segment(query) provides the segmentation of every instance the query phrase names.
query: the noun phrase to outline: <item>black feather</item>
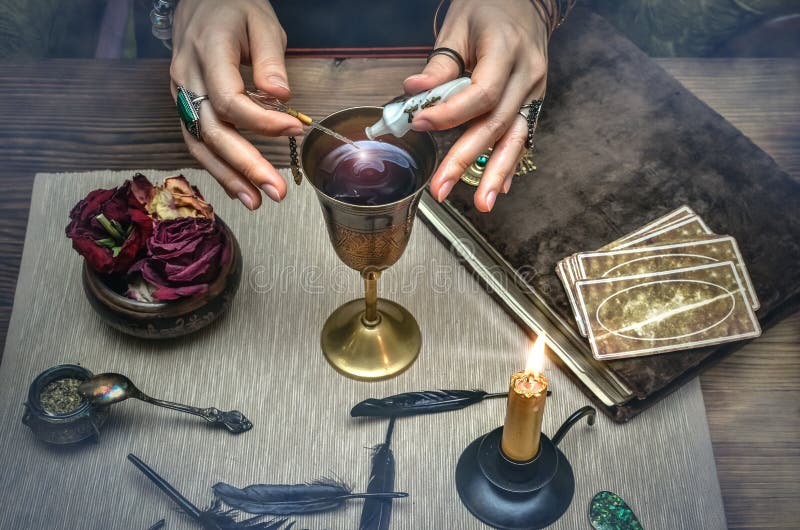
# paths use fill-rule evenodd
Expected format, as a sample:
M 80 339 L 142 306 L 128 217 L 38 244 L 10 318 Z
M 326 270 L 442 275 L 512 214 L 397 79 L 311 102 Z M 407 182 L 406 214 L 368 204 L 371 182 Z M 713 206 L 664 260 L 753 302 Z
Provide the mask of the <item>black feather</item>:
M 201 512 L 197 520 L 204 530 L 289 530 L 294 527 L 294 522 L 290 522 L 287 518 L 264 520 L 267 515 L 259 515 L 254 517 L 243 519 L 238 519 L 239 513 L 237 510 L 221 510 L 221 501 L 215 500 L 211 507 L 205 511 Z
M 408 494 L 389 491 L 376 494 L 369 493 L 353 493 L 351 488 L 344 483 L 328 479 L 323 479 L 307 484 L 286 485 L 280 484 L 259 484 L 240 489 L 224 483 L 217 483 L 212 488 L 217 498 L 233 508 L 252 514 L 284 515 L 305 514 L 334 510 L 340 507 L 349 499 L 378 497 L 382 499 L 404 497 Z
M 395 459 L 390 445 L 396 419 L 392 417 L 389 422 L 385 442 L 374 447 L 371 462 L 371 472 L 367 489 L 368 493 L 379 493 L 393 491 L 395 476 Z M 365 501 L 362 510 L 359 526 L 359 530 L 388 530 L 391 517 L 392 505 L 392 499 L 369 498 Z
M 437 390 L 431 391 L 409 392 L 391 396 L 381 399 L 367 399 L 354 406 L 351 411 L 351 416 L 396 417 L 436 413 L 461 409 L 486 399 L 505 397 L 507 393 L 490 394 L 482 390 Z
M 206 510 L 201 510 L 187 499 L 170 484 L 146 464 L 133 454 L 128 454 L 127 458 L 182 509 L 188 515 L 192 518 L 205 530 L 289 530 L 294 526 L 294 522 L 290 522 L 286 519 L 276 519 L 265 521 L 263 515 L 241 520 L 237 520 L 239 513 L 235 510 L 222 510 L 220 501 L 216 501 Z

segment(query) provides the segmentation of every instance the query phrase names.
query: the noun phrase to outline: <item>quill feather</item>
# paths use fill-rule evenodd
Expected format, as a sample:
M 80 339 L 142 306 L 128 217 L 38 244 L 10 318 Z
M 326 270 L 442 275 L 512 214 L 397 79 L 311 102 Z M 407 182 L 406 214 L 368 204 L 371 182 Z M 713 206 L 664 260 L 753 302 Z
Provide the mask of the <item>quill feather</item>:
M 264 521 L 264 516 L 260 515 L 249 519 L 237 520 L 238 512 L 234 510 L 222 511 L 218 499 L 206 510 L 201 510 L 188 500 L 169 483 L 145 463 L 133 454 L 128 454 L 127 458 L 145 475 L 205 530 L 289 530 L 294 526 L 294 522 L 290 522 L 286 519 L 279 519 Z
M 289 530 L 294 526 L 294 522 L 289 522 L 287 518 L 264 520 L 265 515 L 260 515 L 250 518 L 237 520 L 239 512 L 235 510 L 222 510 L 220 500 L 215 500 L 211 507 L 200 514 L 198 521 L 205 530 Z
M 486 399 L 506 397 L 507 393 L 490 394 L 482 390 L 436 390 L 404 393 L 380 399 L 367 399 L 354 406 L 351 411 L 351 416 L 356 417 L 364 416 L 379 417 L 398 417 L 443 412 L 461 409 Z
M 390 498 L 404 497 L 408 495 L 400 492 L 360 493 L 353 493 L 350 487 L 343 483 L 328 479 L 324 479 L 306 484 L 287 485 L 279 484 L 257 484 L 240 489 L 224 483 L 217 483 L 212 488 L 217 498 L 233 508 L 252 514 L 287 515 L 312 513 L 333 510 L 340 507 L 349 499 L 379 497 L 383 499 Z
M 374 447 L 371 462 L 371 472 L 367 489 L 368 493 L 379 493 L 393 490 L 395 477 L 395 459 L 390 445 L 396 419 L 392 417 L 389 422 L 385 442 Z M 391 517 L 392 505 L 392 499 L 371 498 L 366 500 L 363 506 L 358 530 L 388 530 Z

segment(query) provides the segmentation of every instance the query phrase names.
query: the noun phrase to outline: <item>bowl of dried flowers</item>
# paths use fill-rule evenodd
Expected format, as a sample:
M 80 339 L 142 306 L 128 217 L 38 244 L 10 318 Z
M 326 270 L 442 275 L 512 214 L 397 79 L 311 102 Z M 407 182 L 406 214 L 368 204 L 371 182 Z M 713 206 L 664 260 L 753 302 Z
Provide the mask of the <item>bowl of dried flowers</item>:
M 66 233 L 76 251 L 84 257 L 82 277 L 84 291 L 92 307 L 107 324 L 124 333 L 143 338 L 163 339 L 183 336 L 205 327 L 227 311 L 238 289 L 242 274 L 242 259 L 240 247 L 230 228 L 219 218 L 197 189 L 182 176 L 169 177 L 159 185 L 153 185 L 144 175 L 138 174 L 117 188 L 94 190 L 72 208 Z

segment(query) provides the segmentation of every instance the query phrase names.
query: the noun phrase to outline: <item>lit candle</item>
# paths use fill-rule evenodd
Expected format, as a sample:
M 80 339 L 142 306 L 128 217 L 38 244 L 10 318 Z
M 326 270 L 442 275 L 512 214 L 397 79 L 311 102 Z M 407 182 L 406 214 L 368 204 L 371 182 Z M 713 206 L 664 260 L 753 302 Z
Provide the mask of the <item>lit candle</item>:
M 548 385 L 546 377 L 541 373 L 544 357 L 545 341 L 544 336 L 540 335 L 535 342 L 529 353 L 525 371 L 516 373 L 511 376 L 508 398 L 506 418 L 502 435 L 501 448 L 505 456 L 514 461 L 522 462 L 530 460 L 538 454 L 540 436 Z

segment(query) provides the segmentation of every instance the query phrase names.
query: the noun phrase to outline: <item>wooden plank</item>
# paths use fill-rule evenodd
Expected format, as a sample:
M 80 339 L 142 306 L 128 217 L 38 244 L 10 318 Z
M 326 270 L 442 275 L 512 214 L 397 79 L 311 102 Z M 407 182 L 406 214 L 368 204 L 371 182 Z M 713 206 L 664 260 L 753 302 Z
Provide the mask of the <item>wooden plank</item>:
M 729 121 L 774 158 L 783 169 L 800 179 L 800 59 L 730 59 L 670 58 L 657 60 L 658 64 Z
M 4 343 L 25 233 L 33 174 L 42 171 L 196 167 L 184 148 L 168 87 L 168 61 L 138 61 L 49 60 L 35 63 L 0 63 L 0 187 L 0 337 Z M 797 313 L 704 374 L 701 379 L 730 528 L 795 528 L 800 516 L 800 494 L 796 480 L 800 473 L 800 391 L 796 382 L 800 379 L 800 317 Z M 800 59 L 661 59 L 657 62 L 768 152 L 792 175 L 800 179 Z M 319 118 L 348 105 L 379 105 L 400 92 L 402 79 L 421 68 L 419 59 L 352 59 L 344 61 L 297 59 L 287 63 L 296 107 Z M 289 164 L 285 139 L 258 139 L 257 146 L 276 165 Z
M 796 528 L 800 517 L 800 445 L 796 442 L 800 429 L 800 393 L 797 383 L 800 379 L 800 314 L 795 314 L 777 325 L 757 341 L 747 345 L 705 373 L 701 380 L 720 482 L 730 528 Z M 800 61 L 767 59 L 659 59 L 659 64 L 768 153 L 791 175 L 800 179 Z

